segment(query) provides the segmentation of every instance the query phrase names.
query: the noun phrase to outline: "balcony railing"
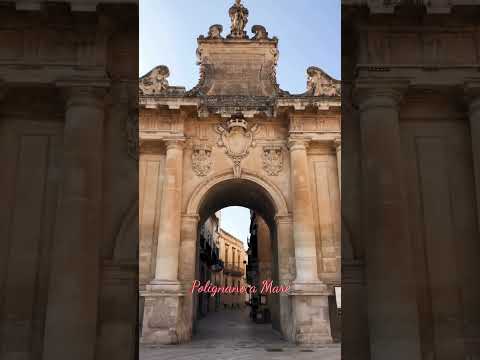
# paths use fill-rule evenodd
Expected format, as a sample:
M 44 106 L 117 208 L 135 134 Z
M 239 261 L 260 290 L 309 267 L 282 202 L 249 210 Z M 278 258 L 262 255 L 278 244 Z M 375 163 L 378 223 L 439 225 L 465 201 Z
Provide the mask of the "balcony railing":
M 244 267 L 239 265 L 235 263 L 226 263 L 224 267 L 224 273 L 226 274 L 230 274 L 234 276 L 242 276 L 244 273 Z

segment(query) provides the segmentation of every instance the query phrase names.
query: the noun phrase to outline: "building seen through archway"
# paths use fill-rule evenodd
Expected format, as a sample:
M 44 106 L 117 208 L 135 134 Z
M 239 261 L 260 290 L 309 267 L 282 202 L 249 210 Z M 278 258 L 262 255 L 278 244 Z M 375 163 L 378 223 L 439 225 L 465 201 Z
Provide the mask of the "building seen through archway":
M 220 212 L 216 212 L 207 219 L 199 229 L 199 240 L 197 254 L 198 265 L 196 278 L 199 286 L 211 285 L 212 290 L 207 292 L 197 292 L 197 318 L 201 319 L 206 316 L 211 312 L 215 312 L 223 310 L 243 310 L 248 300 L 246 294 L 240 294 L 238 290 L 233 293 L 226 293 L 225 290 L 229 287 L 238 289 L 248 287 L 246 276 L 246 253 L 243 242 L 228 232 L 220 226 Z

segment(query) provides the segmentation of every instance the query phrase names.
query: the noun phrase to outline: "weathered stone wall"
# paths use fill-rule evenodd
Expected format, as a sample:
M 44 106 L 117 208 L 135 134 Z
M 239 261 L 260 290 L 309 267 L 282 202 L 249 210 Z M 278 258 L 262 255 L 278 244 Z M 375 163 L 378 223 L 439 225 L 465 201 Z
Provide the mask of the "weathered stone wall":
M 346 359 L 429 359 L 478 358 L 480 354 L 480 320 L 478 308 L 480 289 L 476 280 L 480 257 L 478 203 L 477 123 L 479 47 L 478 17 L 480 10 L 477 6 L 464 7 L 454 1 L 439 8 L 439 2 L 433 1 L 425 7 L 412 5 L 383 7 L 379 4 L 371 7 L 369 15 L 361 7 L 345 6 L 344 38 L 351 42 L 345 44 L 344 81 L 343 144 L 346 153 L 342 187 L 343 295 L 343 341 Z
M 136 159 L 129 157 L 129 145 L 139 139 L 136 131 L 127 135 L 126 129 L 133 115 L 137 113 L 138 55 L 138 9 L 136 5 L 108 5 L 97 3 L 82 9 L 68 2 L 7 2 L 0 4 L 0 145 L 4 160 L 0 180 L 2 192 L 0 208 L 1 247 L 0 252 L 0 358 L 71 359 L 133 359 L 135 355 L 136 317 L 137 231 L 138 227 L 137 204 L 138 181 Z

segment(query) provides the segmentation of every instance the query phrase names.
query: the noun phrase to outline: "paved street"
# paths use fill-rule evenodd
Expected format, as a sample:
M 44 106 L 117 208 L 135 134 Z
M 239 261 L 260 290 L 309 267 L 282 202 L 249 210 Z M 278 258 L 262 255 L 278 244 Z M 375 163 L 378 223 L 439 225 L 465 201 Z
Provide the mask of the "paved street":
M 340 360 L 340 344 L 317 347 L 297 347 L 284 341 L 272 331 L 270 324 L 255 324 L 249 320 L 247 311 L 234 311 L 230 310 L 210 314 L 205 318 L 199 321 L 197 333 L 192 342 L 188 344 L 176 345 L 148 346 L 142 345 L 140 349 L 140 360 L 168 360 L 172 359 L 191 360 L 195 359 L 204 360 L 250 360 L 285 359 L 294 358 L 300 360 Z

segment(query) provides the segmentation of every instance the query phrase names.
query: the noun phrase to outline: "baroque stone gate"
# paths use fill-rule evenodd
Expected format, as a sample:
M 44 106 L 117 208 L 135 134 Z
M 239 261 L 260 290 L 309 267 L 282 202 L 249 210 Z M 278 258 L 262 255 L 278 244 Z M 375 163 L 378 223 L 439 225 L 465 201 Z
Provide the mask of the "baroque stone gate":
M 140 79 L 139 144 L 132 143 L 132 149 L 139 145 L 140 161 L 140 288 L 142 319 L 142 341 L 146 343 L 175 343 L 191 339 L 194 319 L 193 298 L 190 289 L 195 276 L 196 248 L 199 225 L 215 211 L 227 206 L 245 206 L 258 212 L 269 225 L 274 245 L 275 268 L 273 272 L 275 282 L 291 285 L 291 292 L 279 297 L 276 316 L 279 330 L 290 341 L 300 343 L 323 343 L 332 341 L 330 326 L 329 299 L 340 284 L 340 83 L 316 67 L 309 67 L 306 92 L 294 95 L 281 89 L 276 80 L 276 67 L 278 56 L 278 38 L 270 37 L 264 26 L 254 24 L 251 37 L 244 31 L 248 18 L 248 11 L 239 0 L 229 10 L 232 31 L 224 38 L 222 25 L 211 25 L 207 36 L 199 36 L 197 50 L 200 78 L 198 85 L 190 90 L 168 84 L 169 69 L 163 65 L 156 67 Z M 132 131 L 136 131 L 136 124 L 132 122 Z

